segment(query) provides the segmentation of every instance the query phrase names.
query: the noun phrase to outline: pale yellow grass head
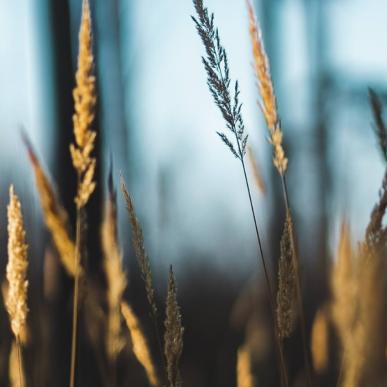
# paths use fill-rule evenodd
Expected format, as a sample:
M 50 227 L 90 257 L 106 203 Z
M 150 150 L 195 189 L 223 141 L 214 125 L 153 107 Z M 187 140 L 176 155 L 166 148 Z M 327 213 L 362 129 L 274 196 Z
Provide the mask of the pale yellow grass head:
M 27 291 L 28 287 L 27 274 L 28 263 L 27 256 L 27 251 L 28 247 L 25 241 L 25 231 L 20 201 L 15 193 L 13 185 L 9 190 L 10 199 L 8 207 L 8 262 L 6 270 L 6 274 L 8 282 L 8 289 L 6 301 L 6 305 L 10 318 L 12 331 L 18 341 L 21 333 L 25 328 L 28 310 L 27 301 Z
M 78 63 L 76 75 L 76 86 L 73 92 L 75 112 L 73 116 L 75 143 L 70 145 L 70 150 L 73 163 L 78 175 L 78 192 L 75 200 L 78 208 L 85 206 L 94 190 L 96 185 L 94 178 L 96 163 L 95 158 L 91 155 L 95 145 L 96 132 L 92 130 L 92 126 L 94 119 L 94 111 L 96 103 L 95 81 L 94 70 L 94 62 L 92 48 L 92 32 L 90 8 L 88 0 L 83 0 L 82 11 L 81 25 L 79 33 L 79 46 Z

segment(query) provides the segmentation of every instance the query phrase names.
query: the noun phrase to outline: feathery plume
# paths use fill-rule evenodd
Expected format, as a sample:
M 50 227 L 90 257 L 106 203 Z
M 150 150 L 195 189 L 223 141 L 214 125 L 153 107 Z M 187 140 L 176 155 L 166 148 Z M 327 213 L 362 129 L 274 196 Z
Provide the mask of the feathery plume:
M 180 378 L 179 367 L 179 362 L 183 348 L 183 337 L 184 329 L 182 326 L 180 308 L 177 301 L 177 292 L 175 279 L 172 267 L 171 265 L 169 273 L 168 289 L 166 305 L 166 312 L 164 342 L 164 351 L 167 362 L 167 373 L 170 387 L 177 387 L 182 385 Z
M 124 197 L 132 228 L 132 241 L 134 250 L 139 266 L 143 282 L 145 286 L 148 302 L 151 308 L 152 316 L 157 319 L 157 307 L 155 297 L 155 291 L 153 285 L 152 272 L 149 258 L 145 250 L 143 234 L 141 226 L 137 218 L 132 198 L 129 194 L 124 181 L 121 177 L 121 190 Z
M 277 109 L 277 104 L 271 77 L 269 63 L 264 46 L 261 31 L 256 20 L 254 9 L 250 0 L 246 0 L 248 10 L 249 22 L 249 30 L 252 44 L 255 72 L 261 97 L 260 107 L 262 111 L 268 127 L 270 136 L 270 142 L 273 146 L 274 150 L 274 156 L 273 161 L 275 166 L 282 176 L 286 171 L 288 162 L 282 145 L 283 139 L 283 134 L 280 125 Z
M 96 132 L 91 129 L 94 118 L 94 111 L 96 103 L 95 78 L 93 71 L 92 37 L 90 8 L 88 0 L 83 0 L 81 24 L 79 34 L 79 46 L 78 63 L 76 75 L 76 86 L 74 89 L 73 94 L 75 105 L 75 113 L 73 116 L 75 143 L 70 145 L 70 150 L 74 167 L 78 175 L 78 192 L 75 201 L 78 208 L 84 207 L 95 189 L 94 172 L 95 174 L 96 160 L 91 155 L 95 145 Z
M 25 326 L 28 312 L 27 299 L 27 291 L 28 287 L 27 274 L 28 263 L 27 256 L 27 251 L 28 247 L 25 242 L 25 233 L 20 201 L 14 191 L 14 187 L 11 185 L 9 193 L 10 195 L 10 201 L 8 207 L 8 262 L 6 270 L 6 274 L 9 286 L 7 295 L 6 304 L 7 310 L 10 316 L 11 327 L 16 339 L 19 340 L 21 333 Z
M 288 211 L 286 218 L 280 244 L 280 255 L 278 277 L 277 308 L 277 321 L 279 334 L 282 339 L 290 336 L 294 329 L 296 320 L 296 272 L 295 272 L 292 242 L 291 235 L 293 226 L 291 217 Z
M 328 317 L 325 308 L 322 308 L 318 310 L 313 323 L 311 337 L 311 349 L 313 364 L 315 371 L 320 374 L 324 372 L 327 368 L 329 355 L 328 350 L 329 339 L 328 334 L 329 334 L 328 327 Z
M 157 376 L 156 368 L 153 362 L 146 338 L 143 332 L 139 321 L 136 315 L 133 310 L 126 302 L 121 302 L 121 311 L 131 336 L 132 341 L 133 345 L 133 352 L 135 356 L 139 362 L 143 367 L 146 373 L 149 382 L 151 386 L 155 386 L 159 385 L 159 382 Z
M 253 174 L 255 183 L 258 189 L 262 194 L 266 194 L 266 189 L 264 181 L 262 175 L 261 170 L 259 166 L 253 150 L 251 146 L 249 144 L 247 147 L 247 151 L 249 160 Z
M 204 65 L 207 75 L 207 83 L 214 100 L 226 122 L 226 127 L 235 137 L 235 141 L 231 141 L 223 132 L 218 132 L 219 137 L 230 150 L 234 156 L 242 161 L 245 155 L 248 136 L 245 133 L 245 128 L 241 113 L 242 105 L 239 101 L 239 86 L 236 80 L 233 92 L 231 86 L 231 81 L 227 55 L 225 50 L 221 44 L 218 30 L 214 25 L 214 14 L 209 15 L 207 8 L 204 7 L 202 0 L 193 0 L 197 16 L 192 18 L 196 26 L 197 31 L 203 43 L 206 53 L 206 57 L 202 57 L 202 61 Z
M 379 145 L 380 149 L 383 159 L 387 162 L 387 130 L 384 122 L 383 115 L 383 111 L 382 104 L 379 97 L 373 89 L 369 88 L 369 100 L 373 115 L 375 123 L 375 131 L 378 138 Z
M 254 377 L 252 373 L 251 364 L 251 358 L 250 353 L 247 346 L 243 345 L 238 349 L 237 358 L 237 387 L 254 387 L 255 385 Z
M 36 185 L 38 191 L 44 219 L 46 225 L 51 235 L 56 248 L 60 256 L 62 264 L 69 275 L 74 276 L 75 272 L 74 256 L 75 254 L 75 245 L 69 231 L 70 228 L 68 218 L 68 214 L 61 204 L 48 178 L 43 169 L 29 140 L 26 135 L 23 135 L 23 140 L 27 149 L 27 152 L 34 172 Z
M 112 177 L 112 173 L 110 170 L 109 179 L 109 198 L 106 206 L 104 219 L 101 232 L 102 236 L 102 244 L 104 256 L 104 266 L 107 282 L 108 320 L 107 337 L 106 345 L 108 354 L 111 359 L 114 359 L 123 347 L 123 339 L 121 336 L 121 319 L 120 306 L 122 299 L 123 293 L 126 287 L 126 277 L 122 265 L 122 254 L 119 246 L 117 224 L 116 193 L 113 186 Z

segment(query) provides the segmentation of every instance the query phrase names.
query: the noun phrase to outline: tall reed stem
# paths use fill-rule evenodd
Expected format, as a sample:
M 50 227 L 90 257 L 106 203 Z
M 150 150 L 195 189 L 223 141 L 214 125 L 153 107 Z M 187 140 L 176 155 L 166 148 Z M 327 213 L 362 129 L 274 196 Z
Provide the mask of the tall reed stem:
M 307 386 L 310 387 L 312 386 L 311 375 L 311 371 L 309 357 L 307 347 L 305 318 L 304 313 L 300 271 L 299 258 L 297 252 L 294 233 L 294 227 L 290 227 L 291 249 L 292 247 L 293 264 L 295 269 L 296 277 L 296 283 L 297 305 L 298 311 L 300 318 L 301 332 L 303 352 L 305 367 L 306 370 Z M 280 173 L 282 186 L 284 200 L 287 214 L 291 215 L 290 214 L 290 206 L 289 197 L 286 180 L 285 172 L 281 174 Z
M 76 236 L 75 263 L 74 291 L 73 294 L 73 308 L 72 329 L 71 352 L 70 379 L 69 386 L 74 387 L 75 383 L 76 355 L 77 349 L 77 338 L 78 316 L 78 310 L 79 288 L 79 270 L 81 250 L 81 243 L 82 221 L 82 208 L 77 207 L 76 222 Z
M 277 355 L 279 356 L 281 373 L 281 385 L 289 386 L 288 378 L 287 373 L 283 351 L 282 345 L 279 337 L 277 323 L 275 309 L 275 305 L 273 297 L 273 287 L 270 278 L 266 261 L 264 254 L 260 235 L 256 218 L 255 211 L 251 195 L 250 187 L 243 158 L 241 158 L 242 167 L 246 186 L 250 205 L 251 211 L 253 218 L 257 240 L 259 248 L 259 251 L 264 272 L 265 279 L 269 296 L 270 306 L 272 319 L 273 323 L 274 333 L 277 350 Z M 240 147 L 239 142 L 238 143 L 238 147 Z

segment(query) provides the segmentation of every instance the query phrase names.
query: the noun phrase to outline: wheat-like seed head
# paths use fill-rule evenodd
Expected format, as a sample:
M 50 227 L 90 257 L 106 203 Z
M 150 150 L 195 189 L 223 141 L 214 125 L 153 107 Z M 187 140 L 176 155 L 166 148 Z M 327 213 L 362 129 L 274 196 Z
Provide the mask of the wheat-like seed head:
M 255 385 L 254 377 L 252 373 L 251 364 L 251 358 L 249 350 L 247 345 L 243 345 L 238 349 L 237 358 L 237 387 L 254 387 Z
M 167 362 L 167 373 L 170 387 L 181 387 L 181 383 L 179 369 L 179 363 L 183 348 L 183 335 L 184 329 L 182 326 L 180 308 L 177 301 L 177 292 L 175 279 L 173 271 L 171 266 L 169 274 L 168 288 L 166 308 L 166 312 L 164 342 L 164 351 Z
M 121 190 L 124 196 L 125 201 L 132 228 L 132 241 L 134 250 L 139 266 L 141 274 L 145 287 L 148 302 L 151 308 L 153 319 L 155 319 L 157 315 L 157 307 L 153 282 L 150 260 L 145 250 L 143 232 L 135 211 L 133 201 L 127 189 L 123 178 L 121 178 Z
M 88 0 L 83 0 L 81 24 L 79 35 L 79 46 L 78 63 L 76 75 L 76 86 L 73 92 L 75 107 L 75 113 L 73 117 L 75 144 L 71 144 L 70 148 L 73 164 L 78 174 L 79 179 L 77 195 L 75 199 L 77 207 L 80 208 L 86 205 L 91 195 L 95 189 L 95 184 L 94 177 L 96 165 L 96 160 L 91 155 L 95 145 L 96 132 L 91 129 L 94 118 L 94 111 L 96 103 L 95 80 L 93 69 L 92 34 L 90 8 Z
M 296 273 L 294 263 L 293 251 L 291 238 L 293 225 L 290 213 L 288 211 L 286 218 L 283 233 L 281 238 L 280 247 L 281 253 L 279 261 L 277 303 L 277 321 L 279 334 L 281 338 L 289 337 L 294 329 L 297 315 L 296 314 Z
M 268 127 L 270 135 L 270 141 L 274 149 L 274 157 L 273 161 L 275 166 L 282 176 L 286 171 L 288 162 L 282 144 L 283 136 L 277 110 L 277 104 L 270 72 L 270 68 L 263 41 L 262 34 L 256 19 L 254 9 L 251 0 L 246 0 L 248 10 L 249 22 L 249 30 L 252 44 L 255 72 L 261 97 L 260 107 L 262 111 Z
M 27 137 L 24 137 L 24 141 L 27 148 L 28 155 L 34 172 L 36 185 L 39 195 L 45 223 L 50 232 L 56 248 L 59 253 L 60 258 L 63 265 L 69 275 L 74 276 L 75 272 L 74 256 L 75 252 L 75 245 L 70 235 L 69 228 L 68 214 L 61 204 L 48 178 L 35 153 Z
M 136 315 L 131 307 L 127 303 L 123 302 L 121 304 L 121 311 L 123 315 L 132 339 L 133 347 L 133 352 L 139 362 L 144 368 L 149 382 L 151 386 L 155 386 L 159 385 L 156 369 L 152 359 L 150 350 L 145 336 L 143 332 L 139 321 Z
M 102 244 L 104 256 L 104 266 L 107 282 L 107 298 L 109 311 L 108 312 L 107 351 L 111 359 L 114 359 L 123 347 L 123 339 L 121 335 L 121 317 L 120 306 L 122 299 L 123 293 L 126 287 L 126 276 L 122 266 L 122 254 L 119 246 L 117 224 L 117 214 L 115 193 L 111 185 L 109 199 L 106 205 L 105 216 L 101 231 L 102 237 Z
M 8 262 L 6 270 L 6 274 L 9 286 L 6 302 L 7 310 L 10 316 L 11 327 L 16 339 L 19 339 L 20 335 L 26 324 L 28 310 L 27 301 L 27 291 L 28 287 L 27 274 L 28 263 L 27 256 L 27 251 L 28 247 L 25 242 L 25 233 L 20 201 L 14 191 L 13 185 L 9 190 L 10 200 L 8 207 Z

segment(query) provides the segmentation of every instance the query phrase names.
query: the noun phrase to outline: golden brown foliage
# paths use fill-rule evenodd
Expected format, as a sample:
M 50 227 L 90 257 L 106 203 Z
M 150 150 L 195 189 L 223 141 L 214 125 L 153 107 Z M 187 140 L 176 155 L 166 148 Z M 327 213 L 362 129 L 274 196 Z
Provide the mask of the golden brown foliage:
M 313 323 L 311 337 L 311 350 L 314 369 L 317 373 L 323 373 L 327 369 L 329 357 L 329 332 L 328 317 L 327 312 L 325 308 L 320 308 L 317 312 Z
M 264 46 L 261 31 L 256 20 L 255 14 L 251 0 L 246 0 L 248 10 L 249 22 L 249 29 L 252 45 L 255 73 L 258 83 L 261 100 L 260 106 L 268 127 L 270 135 L 270 141 L 274 149 L 274 157 L 273 161 L 275 166 L 282 176 L 286 171 L 288 162 L 282 144 L 283 136 L 278 115 L 276 99 L 272 82 L 269 63 Z
M 28 287 L 27 274 L 28 263 L 27 256 L 27 251 L 28 247 L 25 242 L 25 233 L 20 201 L 14 191 L 13 185 L 9 190 L 10 200 L 8 207 L 8 262 L 6 272 L 8 283 L 8 289 L 6 301 L 6 305 L 10 318 L 12 331 L 18 341 L 22 330 L 25 328 L 28 310 L 27 301 L 27 291 Z
M 132 349 L 134 354 L 139 362 L 144 368 L 150 385 L 155 386 L 159 385 L 156 369 L 151 356 L 151 352 L 148 346 L 146 338 L 143 332 L 139 321 L 136 315 L 130 306 L 127 303 L 123 302 L 121 304 L 121 310 L 125 320 L 127 326 L 130 333 L 133 345 Z
M 39 195 L 45 223 L 51 234 L 53 241 L 61 259 L 63 265 L 69 275 L 74 276 L 75 274 L 75 265 L 74 261 L 75 249 L 75 245 L 70 235 L 69 229 L 70 229 L 67 212 L 61 204 L 55 192 L 28 139 L 24 136 L 24 141 L 27 148 L 29 158 L 34 172 L 36 185 Z
M 83 0 L 82 9 L 81 27 L 79 33 L 79 46 L 78 63 L 76 75 L 76 86 L 73 92 L 75 111 L 73 118 L 75 140 L 75 144 L 69 145 L 73 163 L 78 175 L 78 192 L 75 201 L 78 208 L 85 206 L 89 199 L 95 189 L 94 172 L 95 174 L 96 160 L 91 155 L 95 145 L 96 132 L 91 129 L 94 118 L 94 111 L 96 103 L 95 82 L 95 77 L 93 73 L 92 31 L 91 22 L 90 8 L 88 0 Z
M 25 380 L 25 375 L 23 367 L 19 367 L 23 365 L 19 362 L 18 345 L 14 340 L 12 343 L 11 350 L 9 356 L 9 377 L 10 387 L 23 387 L 26 385 Z
M 122 299 L 123 293 L 126 287 L 126 276 L 122 266 L 122 254 L 119 246 L 117 224 L 116 194 L 113 190 L 112 184 L 110 184 L 109 200 L 107 202 L 105 210 L 105 217 L 102 226 L 101 234 L 102 236 L 102 244 L 104 256 L 104 268 L 107 284 L 108 317 L 107 326 L 107 341 L 106 345 L 108 354 L 113 360 L 123 347 L 124 343 L 121 334 L 121 317 L 120 306 Z
M 238 349 L 237 360 L 237 387 L 255 387 L 254 377 L 252 373 L 251 366 L 251 357 L 247 346 L 243 345 Z

